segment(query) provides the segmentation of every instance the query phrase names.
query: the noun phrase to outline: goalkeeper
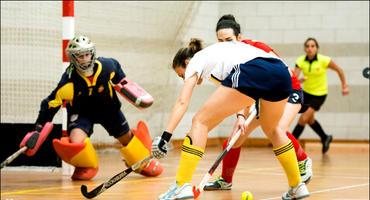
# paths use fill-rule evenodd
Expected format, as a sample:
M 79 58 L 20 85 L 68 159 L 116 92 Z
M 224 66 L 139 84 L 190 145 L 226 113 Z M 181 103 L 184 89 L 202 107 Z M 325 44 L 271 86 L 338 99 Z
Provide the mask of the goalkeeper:
M 145 123 L 140 121 L 135 129 L 131 129 L 124 115 L 120 109 L 121 105 L 115 90 L 127 99 L 138 108 L 146 108 L 152 104 L 153 98 L 135 83 L 127 79 L 118 61 L 112 58 L 96 57 L 96 53 L 95 46 L 90 39 L 84 36 L 78 36 L 69 41 L 66 50 L 68 56 L 71 64 L 64 73 L 59 83 L 49 96 L 42 101 L 38 117 L 36 121 L 36 126 L 43 126 L 46 122 L 51 121 L 56 113 L 64 102 L 67 101 L 68 120 L 68 136 L 53 140 L 53 145 L 55 150 L 62 160 L 74 166 L 75 170 L 71 178 L 74 180 L 88 180 L 94 177 L 98 171 L 98 157 L 91 143 L 89 138 L 93 132 L 93 125 L 97 123 L 101 124 L 111 136 L 115 137 L 123 146 L 120 150 L 125 160 L 126 164 L 130 166 L 150 155 L 151 139 Z M 157 176 L 161 174 L 163 169 L 158 160 L 152 159 L 140 168 L 137 172 L 145 176 Z

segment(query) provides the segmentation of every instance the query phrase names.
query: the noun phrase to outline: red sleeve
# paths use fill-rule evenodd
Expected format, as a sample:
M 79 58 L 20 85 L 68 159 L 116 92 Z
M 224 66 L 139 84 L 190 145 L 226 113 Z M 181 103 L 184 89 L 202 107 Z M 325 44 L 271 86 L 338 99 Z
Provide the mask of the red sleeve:
M 293 71 L 292 74 L 291 78 L 292 84 L 293 91 L 294 90 L 301 90 L 301 86 L 300 82 L 297 77 L 294 73 Z
M 268 53 L 272 52 L 275 53 L 277 56 L 276 52 L 272 51 L 274 50 L 266 44 L 262 42 L 254 40 L 246 39 L 241 42 L 243 42 L 250 45 L 260 49 Z

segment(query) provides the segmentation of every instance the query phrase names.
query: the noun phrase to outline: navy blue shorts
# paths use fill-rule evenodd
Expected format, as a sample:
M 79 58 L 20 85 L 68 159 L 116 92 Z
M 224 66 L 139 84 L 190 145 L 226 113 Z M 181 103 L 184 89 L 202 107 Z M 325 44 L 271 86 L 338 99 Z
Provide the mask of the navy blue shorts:
M 304 98 L 303 91 L 302 89 L 298 90 L 293 89 L 293 90 L 288 99 L 288 102 L 292 104 L 301 104 L 301 110 L 300 108 L 299 113 L 303 113 L 308 109 L 309 105 L 304 103 Z
M 68 132 L 69 134 L 71 130 L 75 128 L 79 128 L 86 132 L 89 137 L 90 137 L 93 132 L 93 125 L 96 123 L 100 124 L 106 129 L 110 136 L 117 138 L 129 132 L 130 128 L 128 123 L 125 117 L 121 111 L 122 110 L 116 110 L 118 111 L 103 114 L 102 112 L 99 116 L 100 117 L 94 117 L 75 114 L 72 114 L 69 118 L 68 128 Z
M 292 89 L 291 78 L 287 67 L 281 60 L 273 58 L 261 58 L 259 57 L 242 64 L 236 65 L 229 75 L 222 81 L 222 85 L 227 87 L 231 87 L 236 89 L 242 93 L 256 100 L 261 98 L 265 100 L 274 102 L 276 101 L 280 101 L 290 96 Z
M 303 91 L 301 90 L 295 90 L 293 89 L 291 94 L 290 95 L 288 99 L 288 102 L 292 104 L 303 104 Z

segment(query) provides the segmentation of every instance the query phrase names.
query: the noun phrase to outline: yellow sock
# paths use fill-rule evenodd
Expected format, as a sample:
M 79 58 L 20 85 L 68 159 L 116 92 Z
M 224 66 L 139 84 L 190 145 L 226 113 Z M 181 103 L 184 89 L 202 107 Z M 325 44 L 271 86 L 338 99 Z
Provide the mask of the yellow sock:
M 273 150 L 275 154 L 275 155 L 284 169 L 285 172 L 287 176 L 289 185 L 291 187 L 296 187 L 301 181 L 300 173 L 299 172 L 298 163 L 292 142 L 290 142 L 278 148 L 274 149 Z
M 202 148 L 194 146 L 192 144 L 191 138 L 187 135 L 183 143 L 180 161 L 176 177 L 177 185 L 181 186 L 185 183 L 186 183 L 190 182 L 200 159 L 201 159 L 204 153 L 204 151 Z

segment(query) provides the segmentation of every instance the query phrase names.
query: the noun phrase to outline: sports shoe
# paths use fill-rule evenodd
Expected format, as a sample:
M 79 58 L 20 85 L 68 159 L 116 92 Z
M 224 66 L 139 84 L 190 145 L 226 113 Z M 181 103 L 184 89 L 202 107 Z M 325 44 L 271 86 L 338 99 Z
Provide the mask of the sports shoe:
M 192 190 L 192 186 L 188 183 L 183 184 L 185 185 L 179 186 L 178 187 L 177 183 L 175 183 L 170 186 L 170 188 L 165 193 L 161 194 L 158 198 L 158 200 L 181 200 L 190 199 L 194 199 L 194 196 Z
M 301 161 L 298 162 L 300 173 L 300 175 L 303 183 L 304 182 L 306 184 L 308 183 L 313 175 L 312 168 L 312 161 L 308 156 L 305 160 Z
M 233 183 L 229 183 L 224 180 L 220 175 L 214 182 L 209 182 L 205 185 L 204 189 L 205 191 L 220 190 L 231 190 L 232 184 Z
M 330 144 L 332 141 L 333 137 L 332 135 L 328 135 L 324 141 L 322 141 L 322 145 L 323 145 L 322 149 L 322 153 L 324 154 L 329 150 Z
M 176 181 L 174 184 L 172 184 L 166 192 L 162 194 L 158 197 L 158 200 L 162 200 L 166 199 L 167 196 L 169 196 L 173 195 L 178 186 L 177 185 Z
M 284 193 L 282 197 L 282 200 L 296 200 L 305 198 L 309 196 L 309 192 L 305 184 L 305 183 L 302 182 L 297 186 L 293 188 L 290 188 L 288 192 Z

